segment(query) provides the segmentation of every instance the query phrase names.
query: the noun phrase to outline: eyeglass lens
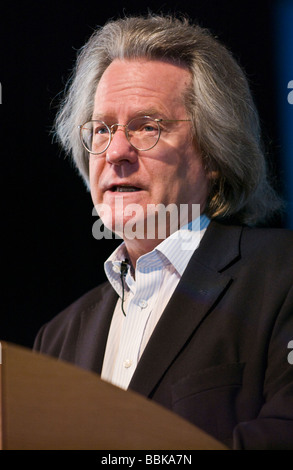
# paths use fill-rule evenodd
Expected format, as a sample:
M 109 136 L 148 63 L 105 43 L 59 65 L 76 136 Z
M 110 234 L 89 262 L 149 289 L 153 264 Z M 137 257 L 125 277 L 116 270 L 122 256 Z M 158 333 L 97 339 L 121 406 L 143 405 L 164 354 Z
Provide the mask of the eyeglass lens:
M 158 141 L 160 134 L 159 124 L 153 119 L 149 117 L 144 116 L 132 119 L 126 127 L 118 124 L 115 124 L 109 127 L 104 122 L 95 120 L 96 121 L 90 121 L 81 126 L 81 137 L 84 147 L 91 153 L 95 154 L 103 153 L 109 145 L 113 134 L 116 132 L 119 127 L 123 127 L 128 140 L 137 150 L 148 150 L 155 146 Z

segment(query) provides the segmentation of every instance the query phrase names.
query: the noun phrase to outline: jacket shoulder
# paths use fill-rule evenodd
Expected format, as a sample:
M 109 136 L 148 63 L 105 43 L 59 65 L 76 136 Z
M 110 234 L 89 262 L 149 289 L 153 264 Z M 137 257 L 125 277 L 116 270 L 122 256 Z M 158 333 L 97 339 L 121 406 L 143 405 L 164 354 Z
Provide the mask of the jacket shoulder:
M 289 260 L 293 260 L 293 231 L 288 229 L 276 228 L 251 228 L 245 227 L 243 230 L 241 244 L 243 249 L 243 253 L 248 252 L 253 253 L 256 255 L 264 256 L 268 258 L 278 258 L 281 263 L 288 264 Z
M 45 352 L 56 356 L 55 350 L 59 352 L 66 338 L 78 338 L 80 327 L 83 316 L 97 310 L 99 305 L 105 302 L 114 292 L 111 286 L 107 281 L 89 291 L 73 302 L 62 311 L 41 327 L 35 339 L 33 349 L 41 352 Z

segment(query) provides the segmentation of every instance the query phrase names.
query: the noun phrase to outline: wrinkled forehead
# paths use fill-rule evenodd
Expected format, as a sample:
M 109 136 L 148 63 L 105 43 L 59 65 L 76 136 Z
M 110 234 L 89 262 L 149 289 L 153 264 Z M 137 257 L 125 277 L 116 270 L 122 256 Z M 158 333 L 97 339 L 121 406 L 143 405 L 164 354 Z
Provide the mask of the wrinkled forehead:
M 108 67 L 103 74 L 96 90 L 94 110 L 94 114 L 103 114 L 106 112 L 115 112 L 119 109 L 129 107 L 149 109 L 150 108 L 163 112 L 173 112 L 177 111 L 181 114 L 185 109 L 183 98 L 191 82 L 191 73 L 187 68 L 168 61 L 139 59 L 140 60 L 119 60 L 115 59 Z

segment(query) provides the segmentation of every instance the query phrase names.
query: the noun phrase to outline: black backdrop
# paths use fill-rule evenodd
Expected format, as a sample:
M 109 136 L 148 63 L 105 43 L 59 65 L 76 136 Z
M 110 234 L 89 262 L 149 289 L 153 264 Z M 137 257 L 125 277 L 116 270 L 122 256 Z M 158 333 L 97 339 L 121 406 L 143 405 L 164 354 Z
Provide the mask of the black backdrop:
M 119 242 L 109 240 L 95 241 L 91 232 L 94 221 L 90 196 L 70 162 L 52 140 L 50 133 L 58 99 L 58 93 L 62 90 L 75 59 L 76 53 L 97 25 L 103 25 L 108 18 L 137 13 L 156 12 L 182 12 L 212 30 L 233 52 L 247 72 L 260 114 L 264 130 L 269 139 L 273 167 L 282 189 L 282 167 L 280 159 L 280 142 L 277 126 L 276 68 L 274 63 L 273 2 L 258 0 L 196 0 L 164 2 L 125 1 L 119 2 L 79 1 L 15 1 L 1 6 L 0 77 L 2 88 L 2 103 L 0 107 L 1 131 L 1 245 L 1 302 L 0 339 L 31 347 L 38 328 L 80 295 L 104 280 L 103 262 Z

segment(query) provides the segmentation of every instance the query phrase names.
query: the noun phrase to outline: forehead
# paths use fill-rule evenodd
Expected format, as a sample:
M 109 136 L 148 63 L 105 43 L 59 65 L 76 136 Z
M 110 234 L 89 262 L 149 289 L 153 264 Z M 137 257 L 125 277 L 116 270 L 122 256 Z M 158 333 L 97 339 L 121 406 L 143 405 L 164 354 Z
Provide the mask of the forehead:
M 180 66 L 173 63 L 159 60 L 149 60 L 141 59 L 139 60 L 116 60 L 111 63 L 102 76 L 96 90 L 94 112 L 99 113 L 112 112 L 116 113 L 127 109 L 140 110 L 141 107 L 154 109 L 158 109 L 158 112 L 170 111 L 172 112 L 185 110 L 184 103 L 184 95 L 191 82 L 191 75 L 188 69 Z

